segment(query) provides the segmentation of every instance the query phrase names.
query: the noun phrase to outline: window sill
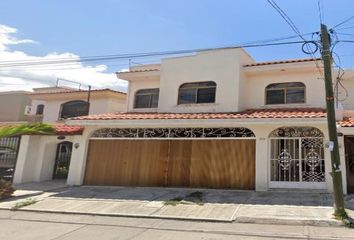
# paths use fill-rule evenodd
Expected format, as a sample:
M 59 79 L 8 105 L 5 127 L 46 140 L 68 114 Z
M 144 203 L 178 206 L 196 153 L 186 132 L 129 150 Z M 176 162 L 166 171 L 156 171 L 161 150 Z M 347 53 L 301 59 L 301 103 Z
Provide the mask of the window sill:
M 284 107 L 288 108 L 305 107 L 309 107 L 312 105 L 305 103 L 297 103 L 293 104 L 273 104 L 263 105 L 260 107 L 265 108 L 284 108 Z
M 179 104 L 175 106 L 178 107 L 196 107 L 211 106 L 216 106 L 219 104 L 213 103 L 192 103 L 190 104 Z
M 134 112 L 157 112 L 158 108 L 133 108 L 129 111 Z

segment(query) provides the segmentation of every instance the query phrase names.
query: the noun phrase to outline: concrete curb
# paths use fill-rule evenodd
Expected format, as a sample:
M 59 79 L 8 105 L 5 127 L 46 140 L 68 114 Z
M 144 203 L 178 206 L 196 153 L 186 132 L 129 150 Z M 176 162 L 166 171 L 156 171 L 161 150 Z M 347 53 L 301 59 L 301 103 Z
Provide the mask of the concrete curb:
M 241 223 L 245 223 L 266 224 L 272 224 L 293 225 L 305 225 L 314 226 L 327 227 L 331 226 L 335 227 L 344 226 L 343 222 L 334 219 L 332 220 L 320 220 L 312 219 L 314 220 L 305 219 L 301 219 L 281 218 L 262 218 L 242 217 L 237 217 L 234 222 Z
M 133 214 L 123 214 L 115 213 L 117 214 L 110 213 L 112 214 L 102 213 L 90 213 L 84 212 L 62 211 L 58 211 L 52 210 L 54 211 L 44 210 L 35 210 L 31 209 L 21 208 L 14 210 L 2 208 L 0 208 L 0 210 L 22 211 L 29 212 L 47 213 L 66 214 L 82 215 L 95 216 L 119 217 L 141 218 L 150 219 L 160 219 L 175 220 L 188 221 L 209 222 L 231 223 L 235 221 L 233 220 L 209 219 L 207 218 L 186 217 L 170 216 L 155 216 L 151 215 Z
M 314 220 L 304 219 L 278 218 L 265 218 L 243 217 L 237 217 L 232 220 L 227 220 L 204 218 L 188 217 L 166 216 L 159 216 L 136 214 L 123 214 L 91 213 L 84 212 L 64 211 L 37 210 L 23 208 L 12 210 L 13 211 L 19 211 L 30 212 L 45 213 L 68 214 L 80 215 L 95 216 L 120 217 L 140 218 L 149 219 L 162 219 L 171 220 L 188 221 L 224 223 L 243 223 L 266 224 L 270 224 L 293 225 L 307 225 L 311 226 L 330 227 L 328 226 L 337 227 L 345 226 L 342 222 L 334 219 L 332 220 L 320 220 L 312 219 Z M 9 210 L 8 208 L 3 210 Z

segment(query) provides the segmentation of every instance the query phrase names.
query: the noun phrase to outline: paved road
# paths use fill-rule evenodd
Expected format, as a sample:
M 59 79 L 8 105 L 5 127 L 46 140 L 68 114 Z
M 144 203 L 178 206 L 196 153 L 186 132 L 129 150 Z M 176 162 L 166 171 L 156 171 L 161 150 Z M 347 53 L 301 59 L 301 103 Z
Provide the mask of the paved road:
M 153 219 L 113 217 L 45 213 L 38 213 L 19 211 L 12 211 L 0 210 L 0 239 L 13 240 L 18 240 L 22 239 L 27 240 L 35 239 L 36 240 L 73 239 L 78 240 L 82 239 L 86 240 L 97 239 L 101 240 L 112 239 L 151 239 L 155 240 L 164 239 L 175 240 L 180 239 L 187 240 L 191 239 L 195 240 L 202 239 L 243 239 L 247 240 L 252 239 L 354 239 L 354 229 L 349 229 L 342 227 L 324 227 L 302 226 L 276 225 L 233 223 L 221 223 L 199 222 Z

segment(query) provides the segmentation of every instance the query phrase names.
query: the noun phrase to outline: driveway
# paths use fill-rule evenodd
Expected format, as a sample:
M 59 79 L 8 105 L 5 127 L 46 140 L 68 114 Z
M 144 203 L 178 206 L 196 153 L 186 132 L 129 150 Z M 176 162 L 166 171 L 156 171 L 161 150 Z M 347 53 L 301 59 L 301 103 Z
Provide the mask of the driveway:
M 341 223 L 332 218 L 333 211 L 331 195 L 327 193 L 295 191 L 277 191 L 263 192 L 245 191 L 200 189 L 133 187 L 79 186 L 81 187 L 59 187 L 55 189 L 45 190 L 37 196 L 31 197 L 34 201 L 27 206 L 21 206 L 21 210 L 30 211 L 64 213 L 76 213 L 98 215 L 174 219 L 230 222 L 234 221 L 238 222 L 269 223 L 276 223 L 326 225 L 337 225 Z M 346 200 L 348 211 L 354 210 L 354 196 L 347 196 Z M 11 201 L 0 203 L 0 208 L 7 209 L 14 205 Z M 26 202 L 28 198 L 16 199 L 17 203 Z

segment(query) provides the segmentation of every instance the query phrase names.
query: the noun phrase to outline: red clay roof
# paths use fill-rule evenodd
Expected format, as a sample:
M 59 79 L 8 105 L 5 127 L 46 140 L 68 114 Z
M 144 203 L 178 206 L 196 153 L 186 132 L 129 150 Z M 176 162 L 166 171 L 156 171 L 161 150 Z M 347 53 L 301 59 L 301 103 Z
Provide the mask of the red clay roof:
M 338 121 L 339 125 L 342 127 L 354 127 L 354 117 L 344 117 L 342 121 Z
M 73 93 L 84 92 L 84 93 L 89 91 L 87 90 L 75 90 L 67 89 L 64 89 L 60 90 L 59 92 L 59 90 L 47 92 L 40 92 L 36 93 L 36 92 L 30 93 L 27 95 L 39 95 L 54 94 Z M 91 94 L 93 92 L 101 92 L 106 91 L 110 92 L 123 94 L 125 95 L 126 93 L 110 89 L 106 88 L 108 89 L 97 89 L 91 90 Z
M 59 135 L 81 135 L 84 129 L 83 127 L 79 126 L 71 126 L 63 124 L 59 124 L 54 126 L 56 131 L 56 134 Z
M 95 115 L 84 116 L 72 118 L 71 120 L 128 120 L 163 119 L 251 119 L 274 118 L 322 118 L 326 117 L 326 113 L 325 109 L 319 108 L 284 108 L 280 109 L 251 109 L 240 112 L 209 113 L 155 113 L 125 112 L 111 113 Z
M 140 69 L 134 70 L 124 71 L 116 72 L 119 73 L 130 73 L 143 72 L 158 71 L 160 71 L 160 69 L 155 68 L 153 69 Z
M 312 59 L 313 58 L 308 58 L 306 59 L 295 59 L 285 60 L 273 61 L 261 62 L 250 64 L 244 65 L 244 67 L 260 66 L 265 65 L 269 65 L 282 64 L 291 63 L 308 62 L 314 61 L 321 60 L 320 58 Z

